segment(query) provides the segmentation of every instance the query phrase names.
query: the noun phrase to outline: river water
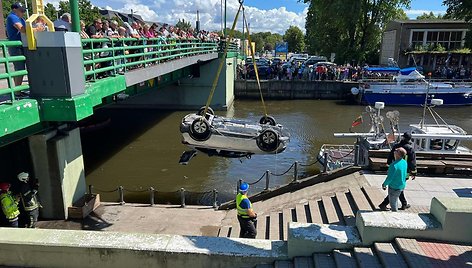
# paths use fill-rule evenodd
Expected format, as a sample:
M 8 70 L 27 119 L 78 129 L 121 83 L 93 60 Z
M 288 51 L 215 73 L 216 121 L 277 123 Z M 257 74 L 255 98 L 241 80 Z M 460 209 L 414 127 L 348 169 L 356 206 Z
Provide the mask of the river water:
M 182 186 L 186 191 L 203 193 L 217 188 L 219 194 L 219 201 L 225 201 L 233 198 L 238 178 L 252 183 L 260 178 L 267 169 L 276 174 L 284 173 L 296 160 L 306 165 L 315 162 L 320 146 L 325 143 L 353 143 L 354 139 L 338 139 L 333 137 L 333 132 L 348 132 L 352 121 L 365 111 L 365 106 L 347 105 L 342 102 L 319 100 L 293 100 L 289 101 L 266 101 L 269 113 L 291 133 L 291 141 L 285 152 L 277 155 L 254 156 L 250 159 L 228 159 L 198 154 L 186 167 L 178 164 L 181 153 L 187 149 L 181 142 L 179 127 L 181 119 L 189 111 L 170 111 L 143 109 L 115 109 L 111 107 L 98 110 L 93 120 L 100 121 L 110 119 L 110 123 L 103 127 L 82 134 L 82 139 L 87 183 L 93 185 L 96 191 L 102 193 L 102 199 L 110 201 L 117 200 L 118 194 L 102 192 L 115 189 L 119 185 L 127 189 L 126 200 L 138 202 L 148 202 L 149 193 L 134 193 L 154 187 L 157 191 L 159 202 L 178 202 L 178 191 Z M 225 116 L 251 120 L 257 123 L 263 111 L 260 102 L 237 100 L 229 111 L 216 113 Z M 460 107 L 458 108 L 442 108 L 436 109 L 448 123 L 458 125 L 472 134 L 472 107 Z M 407 130 L 409 123 L 418 123 L 422 114 L 421 108 L 407 107 L 387 107 L 385 111 L 399 110 L 401 131 Z M 293 171 L 283 176 L 271 176 L 270 188 L 292 181 Z M 300 174 L 309 175 L 319 172 L 320 165 L 315 165 L 300 168 Z M 191 203 L 208 203 L 210 199 L 209 194 L 193 196 Z M 364 116 L 364 123 L 356 128 L 358 132 L 369 130 L 368 117 Z M 263 181 L 251 187 L 252 191 L 264 190 L 265 182 Z

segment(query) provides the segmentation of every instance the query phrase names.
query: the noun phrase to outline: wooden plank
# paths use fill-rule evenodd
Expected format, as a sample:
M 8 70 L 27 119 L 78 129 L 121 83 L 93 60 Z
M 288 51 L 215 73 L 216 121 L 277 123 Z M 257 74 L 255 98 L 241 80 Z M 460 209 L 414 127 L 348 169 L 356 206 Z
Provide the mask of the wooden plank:
M 270 240 L 280 240 L 279 225 L 279 213 L 277 212 L 271 212 L 270 215 L 269 237 Z
M 374 210 L 378 207 L 378 205 L 382 203 L 385 197 L 383 192 L 382 192 L 377 188 L 372 187 L 368 186 L 364 186 L 363 188 L 367 195 L 369 203 Z
M 417 160 L 417 166 L 432 167 L 443 167 L 446 165 L 440 160 Z
M 357 188 L 350 188 L 350 192 L 355 202 L 358 209 L 358 210 L 365 211 L 372 211 L 372 209 L 370 205 L 365 196 L 361 190 Z
M 350 226 L 354 226 L 355 224 L 355 216 L 353 211 L 349 203 L 345 194 L 345 193 L 340 192 L 336 192 L 336 198 L 341 208 L 345 224 Z
M 291 209 L 287 208 L 286 208 L 284 209 L 283 210 L 283 240 L 287 240 L 288 236 L 288 226 L 289 222 L 292 222 L 292 213 Z
M 472 161 L 457 161 L 445 160 L 440 161 L 448 167 L 466 168 L 468 168 L 472 167 Z
M 337 214 L 333 203 L 330 196 L 322 196 L 322 198 L 323 206 L 324 206 L 328 221 L 328 223 L 333 224 L 340 224 L 340 220 Z
M 310 200 L 308 203 L 311 216 L 311 222 L 314 223 L 323 223 L 321 215 L 318 204 L 319 203 L 315 200 Z
M 256 239 L 267 239 L 266 234 L 266 224 L 268 216 L 264 215 L 260 216 L 258 216 L 257 226 L 256 228 L 257 232 Z
M 302 223 L 306 223 L 308 222 L 307 219 L 305 208 L 306 207 L 302 204 L 296 204 L 296 209 L 295 207 L 297 222 Z
M 219 233 L 218 232 L 218 237 L 228 237 L 229 231 L 230 231 L 230 227 L 228 226 L 223 226 L 222 228 L 221 226 Z

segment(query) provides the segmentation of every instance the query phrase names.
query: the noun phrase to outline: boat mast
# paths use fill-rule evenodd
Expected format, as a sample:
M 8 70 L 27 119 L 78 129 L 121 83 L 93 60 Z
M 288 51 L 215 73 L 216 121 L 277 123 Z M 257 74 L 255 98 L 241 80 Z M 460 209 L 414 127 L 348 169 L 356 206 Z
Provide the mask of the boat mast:
M 420 124 L 420 125 L 421 130 L 424 126 L 426 114 L 427 106 L 427 101 L 429 94 L 430 86 L 430 82 L 425 80 L 424 80 L 427 84 L 427 91 L 425 95 L 425 99 L 424 104 L 423 114 Z

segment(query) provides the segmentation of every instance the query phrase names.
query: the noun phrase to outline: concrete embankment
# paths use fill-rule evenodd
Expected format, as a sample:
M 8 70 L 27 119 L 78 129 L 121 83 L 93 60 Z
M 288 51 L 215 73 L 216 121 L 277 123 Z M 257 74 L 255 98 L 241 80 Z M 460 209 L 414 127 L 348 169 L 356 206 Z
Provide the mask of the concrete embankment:
M 268 80 L 264 80 L 260 82 L 263 95 L 265 99 L 318 99 L 341 100 L 347 100 L 353 97 L 350 92 L 352 87 L 357 87 L 359 83 L 353 82 L 329 81 L 306 81 Z M 261 98 L 256 80 L 235 80 L 234 91 L 235 97 L 241 99 L 256 99 Z

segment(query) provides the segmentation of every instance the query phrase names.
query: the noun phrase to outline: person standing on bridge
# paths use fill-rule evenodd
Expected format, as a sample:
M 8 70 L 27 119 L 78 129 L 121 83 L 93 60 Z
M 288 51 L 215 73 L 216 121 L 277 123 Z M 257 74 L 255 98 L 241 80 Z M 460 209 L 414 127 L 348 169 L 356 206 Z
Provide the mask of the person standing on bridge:
M 240 184 L 239 192 L 236 198 L 237 215 L 240 226 L 240 233 L 239 238 L 250 238 L 255 239 L 257 232 L 255 226 L 256 218 L 257 220 L 257 215 L 254 211 L 251 203 L 247 196 L 249 186 L 246 182 Z
M 8 221 L 10 227 L 18 227 L 18 218 L 20 214 L 17 201 L 13 196 L 10 191 L 10 185 L 11 184 L 2 182 L 1 184 L 0 182 L 0 201 L 3 213 Z
M 390 165 L 394 160 L 394 154 L 395 150 L 399 148 L 403 148 L 406 152 L 405 160 L 407 161 L 407 171 L 406 180 L 408 180 L 411 174 L 411 178 L 413 181 L 416 177 L 417 172 L 416 167 L 416 154 L 414 149 L 410 141 L 411 141 L 412 137 L 410 133 L 405 132 L 402 137 L 401 141 L 393 146 L 387 160 L 387 164 Z M 402 191 L 399 197 L 400 201 L 402 205 L 400 210 L 404 210 L 409 208 L 410 206 L 407 201 L 404 195 L 404 192 Z M 387 210 L 387 206 L 389 203 L 388 195 L 384 200 L 378 207 L 382 210 Z
M 19 195 L 21 201 L 20 206 L 25 215 L 26 216 L 21 218 L 24 219 L 24 227 L 29 228 L 35 228 L 39 215 L 39 209 L 40 205 L 37 198 L 38 188 L 39 184 L 30 182 L 30 177 L 28 173 L 22 171 L 17 177 L 20 182 L 20 191 Z
M 388 197 L 391 208 L 391 211 L 396 212 L 398 204 L 398 199 L 400 195 L 403 191 L 406 185 L 407 169 L 407 162 L 403 159 L 407 153 L 405 149 L 401 147 L 395 149 L 394 154 L 395 161 L 390 164 L 388 171 L 387 177 L 382 185 L 382 189 L 386 190 L 388 186 Z

